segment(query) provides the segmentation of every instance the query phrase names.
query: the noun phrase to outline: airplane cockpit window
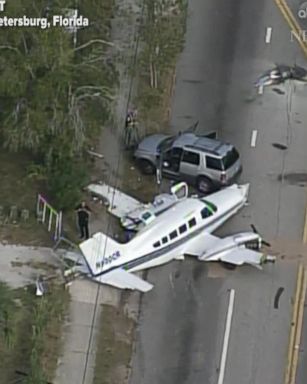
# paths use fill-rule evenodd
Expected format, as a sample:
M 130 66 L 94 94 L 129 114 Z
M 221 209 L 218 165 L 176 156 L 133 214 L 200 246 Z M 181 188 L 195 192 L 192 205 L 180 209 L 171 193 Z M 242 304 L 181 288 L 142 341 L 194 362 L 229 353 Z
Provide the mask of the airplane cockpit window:
M 202 200 L 205 204 L 206 206 L 212 214 L 216 212 L 217 212 L 217 207 L 212 203 L 206 200 Z
M 166 236 L 162 238 L 162 244 L 166 244 L 168 242 L 168 238 Z
M 161 245 L 160 241 L 158 241 L 154 243 L 153 246 L 155 248 L 161 247 L 159 246 Z
M 208 218 L 208 217 L 212 216 L 213 212 L 208 209 L 208 207 L 206 207 L 202 209 L 201 212 L 201 217 L 204 219 Z

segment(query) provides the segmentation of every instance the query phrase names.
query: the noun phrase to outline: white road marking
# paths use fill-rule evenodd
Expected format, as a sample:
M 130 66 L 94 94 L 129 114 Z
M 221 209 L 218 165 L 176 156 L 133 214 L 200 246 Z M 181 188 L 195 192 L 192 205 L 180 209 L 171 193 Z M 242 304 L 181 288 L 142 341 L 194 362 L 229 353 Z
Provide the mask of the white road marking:
M 263 86 L 259 86 L 258 89 L 258 94 L 261 94 L 262 96 L 264 88 Z
M 265 41 L 268 45 L 270 43 L 272 35 L 272 27 L 267 27 L 265 39 Z
M 169 277 L 170 284 L 172 288 L 172 293 L 174 298 L 176 298 L 176 293 L 174 285 L 172 273 L 171 274 L 170 272 Z
M 229 339 L 231 327 L 232 318 L 234 305 L 235 291 L 234 289 L 231 289 L 230 292 L 228 310 L 227 314 L 225 331 L 223 345 L 220 367 L 219 373 L 218 384 L 223 384 L 224 380 L 225 369 L 228 349 Z
M 172 274 L 171 272 L 169 275 L 169 278 L 170 284 L 173 290 L 174 290 L 174 286 Z
M 251 147 L 256 147 L 257 133 L 258 133 L 257 130 L 253 130 L 252 132 L 251 141 Z

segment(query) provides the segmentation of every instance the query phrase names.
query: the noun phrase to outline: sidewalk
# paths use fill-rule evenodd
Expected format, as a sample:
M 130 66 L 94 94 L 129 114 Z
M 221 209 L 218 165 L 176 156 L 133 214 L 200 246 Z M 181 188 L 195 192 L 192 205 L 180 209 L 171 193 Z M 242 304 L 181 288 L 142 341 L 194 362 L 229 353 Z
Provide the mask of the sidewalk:
M 117 306 L 119 303 L 119 296 L 117 291 L 108 287 L 104 287 L 100 290 L 98 285 L 86 280 L 76 280 L 71 283 L 70 289 L 71 299 L 69 312 L 69 316 L 64 327 L 64 339 L 65 341 L 62 356 L 58 361 L 58 367 L 54 383 L 57 384 L 66 384 L 71 383 L 76 384 L 93 383 L 95 364 L 95 358 L 97 327 L 98 321 L 101 314 L 101 304 L 108 304 Z

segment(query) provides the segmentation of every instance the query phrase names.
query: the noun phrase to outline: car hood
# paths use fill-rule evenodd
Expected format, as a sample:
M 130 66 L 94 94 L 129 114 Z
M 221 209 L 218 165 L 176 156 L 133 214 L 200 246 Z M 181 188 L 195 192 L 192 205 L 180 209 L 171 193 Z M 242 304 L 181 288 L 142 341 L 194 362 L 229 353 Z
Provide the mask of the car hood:
M 156 153 L 158 145 L 166 138 L 170 136 L 163 134 L 155 134 L 145 138 L 140 142 L 138 146 L 137 151 L 144 151 L 152 153 Z

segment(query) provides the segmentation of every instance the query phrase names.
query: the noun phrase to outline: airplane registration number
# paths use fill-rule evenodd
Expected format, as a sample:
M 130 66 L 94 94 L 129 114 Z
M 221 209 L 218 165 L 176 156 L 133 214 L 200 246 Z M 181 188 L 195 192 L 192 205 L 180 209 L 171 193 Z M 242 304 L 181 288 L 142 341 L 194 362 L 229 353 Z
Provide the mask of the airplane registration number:
M 117 251 L 112 254 L 104 258 L 101 262 L 97 262 L 96 264 L 96 268 L 102 268 L 104 264 L 109 264 L 113 261 L 117 260 L 121 255 L 119 251 Z
M 121 255 L 119 251 L 117 251 L 107 257 L 104 258 L 103 262 L 106 264 L 108 264 L 112 262 L 113 261 L 117 260 Z

